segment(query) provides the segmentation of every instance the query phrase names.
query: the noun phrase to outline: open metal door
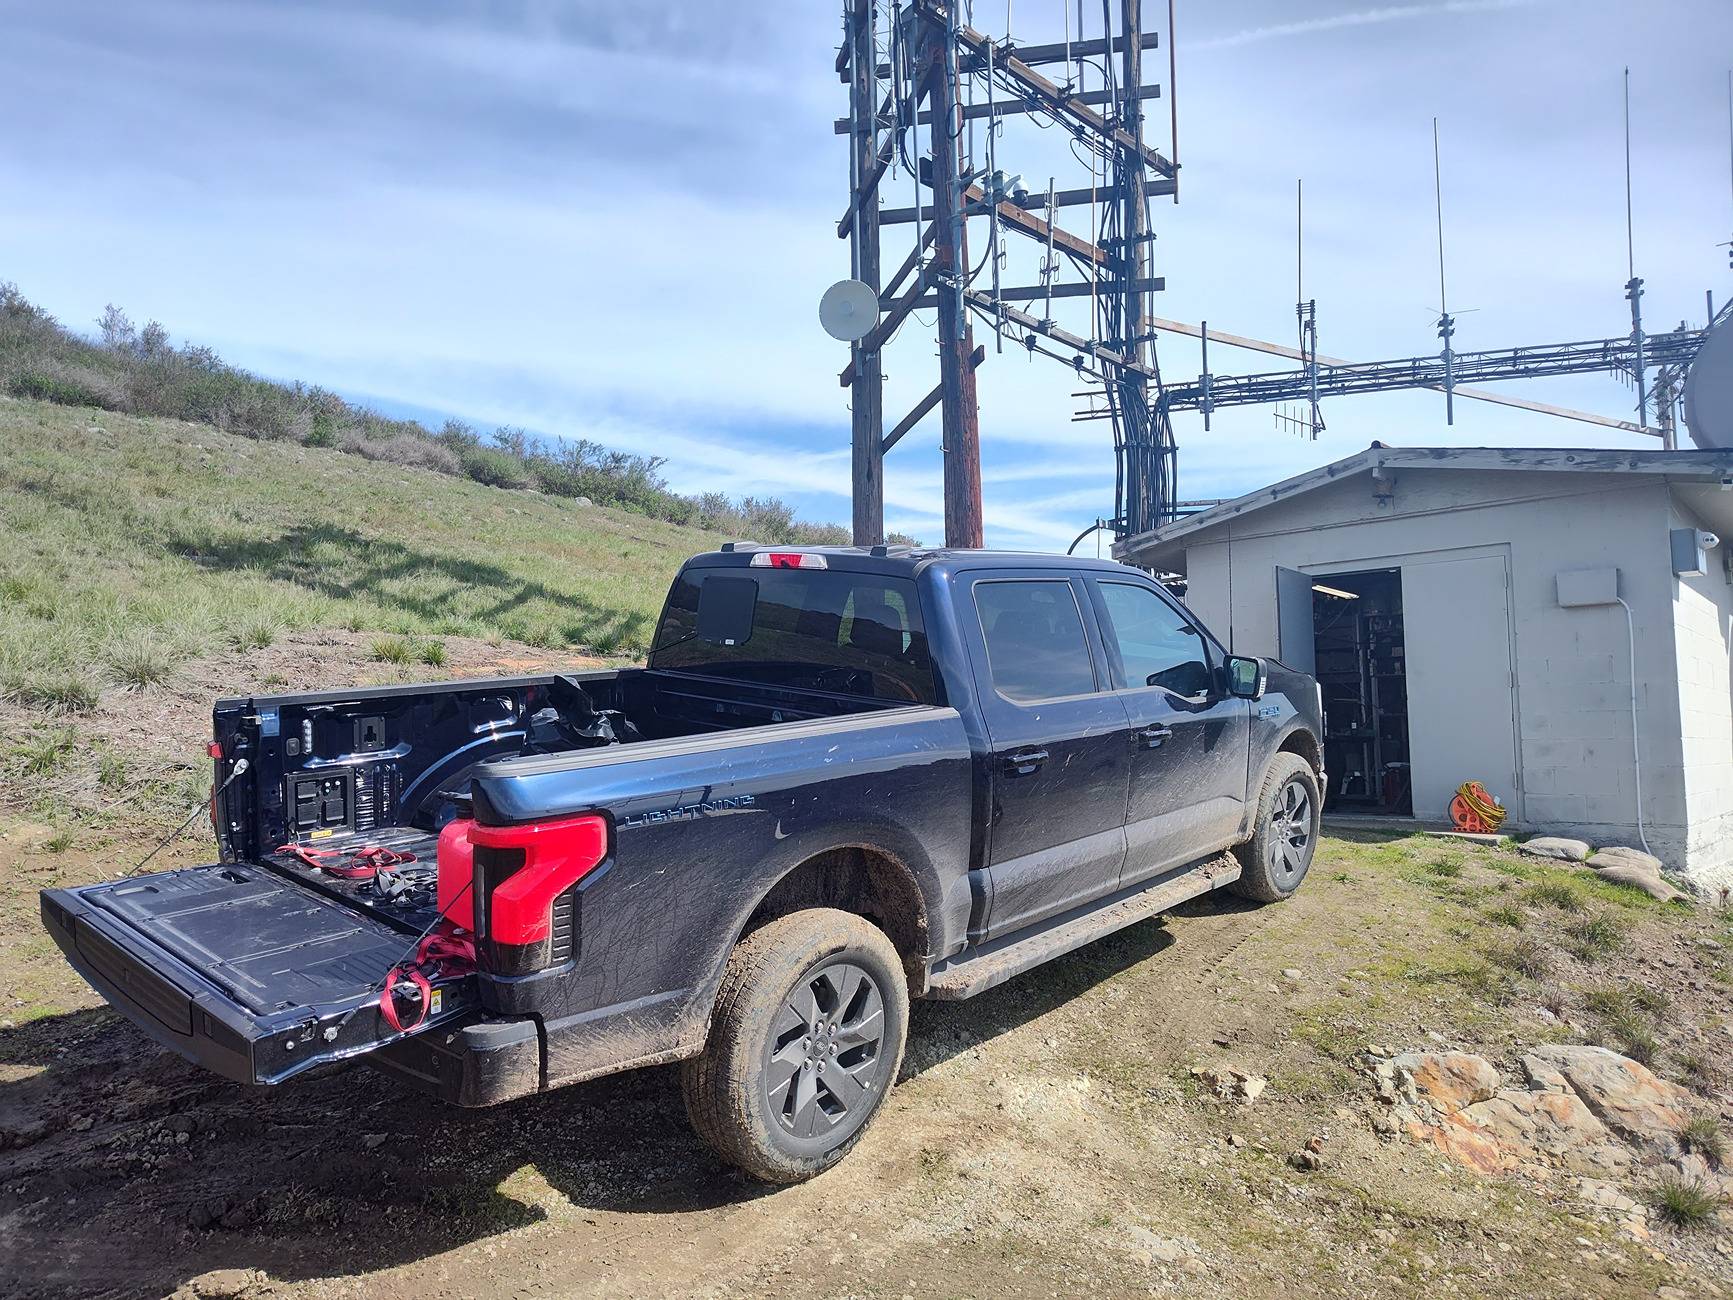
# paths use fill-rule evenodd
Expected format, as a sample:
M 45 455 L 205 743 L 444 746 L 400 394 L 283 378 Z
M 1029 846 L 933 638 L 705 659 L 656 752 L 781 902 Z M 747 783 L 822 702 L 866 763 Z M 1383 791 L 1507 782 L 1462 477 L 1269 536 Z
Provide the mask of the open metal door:
M 1278 658 L 1286 666 L 1310 674 L 1315 673 L 1315 634 L 1314 630 L 1312 576 L 1303 572 L 1277 567 Z
M 1402 570 L 1413 809 L 1417 818 L 1446 820 L 1451 797 L 1462 782 L 1477 779 L 1521 821 L 1523 814 L 1518 786 L 1516 728 L 1507 556 L 1497 554 L 1472 557 L 1404 560 Z

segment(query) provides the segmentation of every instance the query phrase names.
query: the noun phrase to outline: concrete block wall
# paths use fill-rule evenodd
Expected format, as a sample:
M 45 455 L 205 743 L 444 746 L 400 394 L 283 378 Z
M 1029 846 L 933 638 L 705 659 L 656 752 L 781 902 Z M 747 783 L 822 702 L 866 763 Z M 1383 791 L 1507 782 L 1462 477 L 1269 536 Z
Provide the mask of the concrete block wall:
M 1733 592 L 1721 549 L 1708 552 L 1708 571 L 1702 576 L 1679 576 L 1674 583 L 1675 672 L 1680 700 L 1679 727 L 1682 784 L 1689 828 L 1682 851 L 1686 868 L 1693 877 L 1733 885 L 1733 657 L 1730 653 L 1730 634 L 1733 630 Z M 1668 524 L 1674 528 L 1701 528 L 1702 522 L 1675 499 Z
M 1724 639 L 1733 611 L 1733 589 L 1690 588 L 1690 607 L 1682 608 L 1669 560 L 1667 533 L 1677 513 L 1665 482 L 1656 479 L 1576 473 L 1402 470 L 1388 503 L 1374 498 L 1368 476 L 1361 473 L 1198 534 L 1187 547 L 1188 605 L 1241 654 L 1277 652 L 1276 567 L 1320 573 L 1401 565 L 1403 558 L 1508 545 L 1520 795 L 1512 800 L 1512 829 L 1575 833 L 1598 844 L 1638 842 L 1630 705 L 1632 649 L 1620 606 L 1564 608 L 1557 604 L 1556 579 L 1560 570 L 1611 566 L 1619 569 L 1619 594 L 1633 609 L 1645 821 L 1651 846 L 1673 868 L 1708 877 L 1733 872 L 1733 682 Z M 1674 631 L 1679 617 L 1689 626 L 1681 642 Z M 1410 689 L 1445 689 L 1436 683 L 1411 683 Z

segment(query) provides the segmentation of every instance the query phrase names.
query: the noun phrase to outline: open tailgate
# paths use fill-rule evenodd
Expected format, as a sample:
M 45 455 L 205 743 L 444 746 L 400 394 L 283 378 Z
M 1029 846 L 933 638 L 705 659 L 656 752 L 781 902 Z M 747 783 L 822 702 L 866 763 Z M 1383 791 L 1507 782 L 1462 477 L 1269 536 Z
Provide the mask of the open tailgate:
M 158 1041 L 208 1069 L 239 1082 L 275 1084 L 318 1064 L 350 1058 L 409 1035 L 391 1028 L 377 1005 L 386 973 L 411 954 L 418 933 L 345 904 L 263 866 L 237 864 L 198 867 L 42 893 L 42 915 L 47 929 L 73 966 L 104 998 Z M 411 1033 L 448 1021 L 475 1005 L 473 976 L 434 978 L 430 1013 Z M 410 1022 L 419 1009 L 403 1007 Z

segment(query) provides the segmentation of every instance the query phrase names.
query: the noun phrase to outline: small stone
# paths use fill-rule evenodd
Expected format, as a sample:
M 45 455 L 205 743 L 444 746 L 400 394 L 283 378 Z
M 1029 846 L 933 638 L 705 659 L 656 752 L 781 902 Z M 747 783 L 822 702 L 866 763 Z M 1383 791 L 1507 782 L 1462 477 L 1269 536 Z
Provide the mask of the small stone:
M 73 1119 L 68 1126 L 71 1130 L 82 1132 L 90 1130 L 94 1126 L 94 1121 L 90 1116 L 82 1115 Z
M 363 1136 L 363 1144 L 368 1150 L 376 1149 L 385 1143 L 388 1139 L 388 1135 L 383 1133 L 369 1133 Z
M 1228 1141 L 1229 1146 L 1235 1149 L 1240 1149 L 1246 1147 L 1246 1141 L 1240 1134 L 1229 1134 Z
M 1303 972 L 1297 968 L 1284 968 L 1281 973 L 1285 979 L 1296 982 L 1300 981 L 1303 977 Z
M 1318 1170 L 1322 1167 L 1323 1161 L 1321 1154 L 1313 1150 L 1304 1149 L 1290 1153 L 1289 1162 L 1294 1168 L 1308 1172 L 1313 1172 Z

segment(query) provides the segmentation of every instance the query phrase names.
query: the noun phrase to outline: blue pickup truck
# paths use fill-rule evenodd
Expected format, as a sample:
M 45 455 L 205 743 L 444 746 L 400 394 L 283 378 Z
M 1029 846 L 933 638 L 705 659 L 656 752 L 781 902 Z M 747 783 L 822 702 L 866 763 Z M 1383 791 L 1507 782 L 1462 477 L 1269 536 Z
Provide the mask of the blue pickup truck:
M 638 1066 L 680 1061 L 691 1122 L 724 1158 L 763 1180 L 792 1183 L 828 1168 L 854 1145 L 899 1074 L 911 998 L 964 999 L 1092 940 L 1216 888 L 1275 903 L 1299 887 L 1315 850 L 1323 780 L 1316 683 L 1271 661 L 1230 654 L 1168 592 L 1141 572 L 1109 562 L 1021 554 L 891 547 L 778 549 L 736 544 L 688 560 L 672 583 L 645 668 L 219 700 L 214 710 L 212 819 L 220 863 L 43 892 L 43 921 L 70 963 L 112 1004 L 158 1041 L 230 1079 L 268 1085 L 341 1060 L 375 1064 L 459 1106 L 487 1105 Z

